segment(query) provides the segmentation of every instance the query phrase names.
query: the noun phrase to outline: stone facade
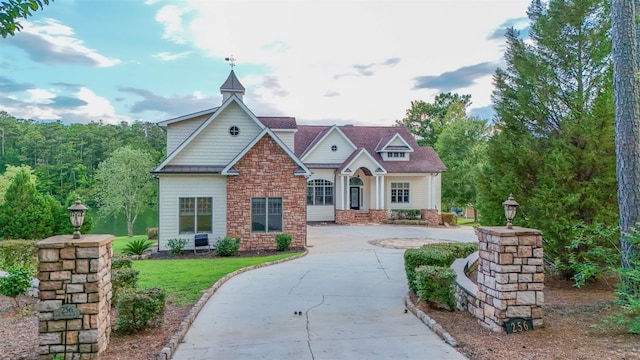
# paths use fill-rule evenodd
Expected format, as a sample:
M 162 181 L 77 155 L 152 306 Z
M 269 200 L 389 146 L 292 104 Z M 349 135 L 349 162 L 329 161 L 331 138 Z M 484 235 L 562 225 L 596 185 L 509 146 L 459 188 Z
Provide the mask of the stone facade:
M 66 352 L 67 358 L 76 360 L 93 359 L 105 350 L 108 344 L 111 330 L 110 312 L 111 308 L 111 251 L 113 235 L 84 235 L 79 239 L 72 239 L 71 235 L 61 235 L 39 241 L 39 301 L 38 305 L 39 319 L 39 359 L 51 359 Z M 68 306 L 72 311 L 64 314 L 60 311 L 63 305 Z
M 350 225 L 374 223 L 382 223 L 388 218 L 387 214 L 387 210 L 381 209 L 357 210 L 353 210 L 335 210 L 335 220 L 336 224 L 341 225 Z
M 479 263 L 478 270 L 478 304 L 477 316 L 481 325 L 493 331 L 499 332 L 504 331 L 503 325 L 504 321 L 515 317 L 519 317 L 532 319 L 534 327 L 543 326 L 544 286 L 544 278 L 542 236 L 539 230 L 516 227 L 509 229 L 505 227 L 479 227 L 478 232 Z
M 292 234 L 292 247 L 301 247 L 306 246 L 306 180 L 304 176 L 295 176 L 294 171 L 299 167 L 287 154 L 268 134 L 258 141 L 234 166 L 239 172 L 239 176 L 227 176 L 227 235 L 241 239 L 240 251 L 276 249 L 275 232 L 255 233 L 251 231 L 251 197 L 281 197 L 283 204 L 283 233 Z
M 421 212 L 421 220 L 426 221 L 430 227 L 436 227 L 443 224 L 442 223 L 441 216 L 436 209 L 422 209 Z

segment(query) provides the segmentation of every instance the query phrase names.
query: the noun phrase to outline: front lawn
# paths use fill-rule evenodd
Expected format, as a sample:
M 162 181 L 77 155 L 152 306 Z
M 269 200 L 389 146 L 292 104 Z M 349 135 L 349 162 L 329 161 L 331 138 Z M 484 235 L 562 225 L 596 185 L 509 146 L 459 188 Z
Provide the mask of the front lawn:
M 129 242 L 134 240 L 141 239 L 147 240 L 147 235 L 135 235 L 131 237 L 125 236 L 123 236 L 115 237 L 112 247 L 114 256 L 115 255 L 122 255 L 124 249 Z
M 134 261 L 133 268 L 140 271 L 138 284 L 142 289 L 156 286 L 163 288 L 167 291 L 168 301 L 181 306 L 193 305 L 200 298 L 202 291 L 208 289 L 217 281 L 226 275 L 239 269 L 253 265 L 282 259 L 300 254 L 300 252 L 286 253 L 268 256 L 190 259 L 144 260 Z

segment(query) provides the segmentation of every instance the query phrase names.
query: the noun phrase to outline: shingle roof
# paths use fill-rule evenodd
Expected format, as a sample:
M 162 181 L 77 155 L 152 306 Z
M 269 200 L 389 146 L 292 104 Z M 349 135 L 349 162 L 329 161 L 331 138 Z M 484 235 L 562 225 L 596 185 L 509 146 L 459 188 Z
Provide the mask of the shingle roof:
M 295 117 L 266 117 L 258 116 L 258 119 L 267 127 L 273 130 L 280 130 L 297 129 L 297 125 Z
M 363 148 L 390 173 L 421 173 L 440 172 L 446 170 L 446 167 L 434 150 L 430 147 L 422 147 L 418 145 L 413 136 L 406 127 L 342 126 L 338 127 L 351 142 L 358 148 Z M 376 152 L 376 148 L 383 139 L 388 140 L 397 133 L 416 151 L 410 155 L 410 161 L 385 161 L 380 154 Z M 298 130 L 295 136 L 295 155 L 300 156 L 311 147 L 317 143 L 332 126 L 315 126 L 299 125 Z

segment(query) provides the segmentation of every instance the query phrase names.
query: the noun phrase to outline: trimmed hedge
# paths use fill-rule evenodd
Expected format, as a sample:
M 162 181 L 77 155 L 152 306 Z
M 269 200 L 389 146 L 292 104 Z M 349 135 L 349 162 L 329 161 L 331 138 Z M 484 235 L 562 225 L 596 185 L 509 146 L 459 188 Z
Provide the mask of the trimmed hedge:
M 162 323 L 165 309 L 166 293 L 164 289 L 155 287 L 144 289 L 125 289 L 120 293 L 117 305 L 118 317 L 116 330 L 120 333 L 128 334 L 140 331 L 150 327 L 156 326 Z
M 417 294 L 416 279 L 416 268 L 424 265 L 437 266 L 448 268 L 456 258 L 464 258 L 477 250 L 477 244 L 473 243 L 465 243 L 451 242 L 449 243 L 441 243 L 427 244 L 417 249 L 410 249 L 406 250 L 404 255 L 405 265 L 405 269 L 409 287 L 413 292 Z
M 0 243 L 0 270 L 4 270 L 6 271 L 12 268 L 19 268 L 26 269 L 31 277 L 37 275 L 38 261 L 38 247 L 35 240 L 2 240 Z
M 454 213 L 444 213 L 444 211 L 441 215 L 441 217 L 443 224 L 448 224 L 452 226 L 458 225 L 457 224 L 458 216 Z
M 456 275 L 453 269 L 447 267 L 424 265 L 415 269 L 415 281 L 416 293 L 419 299 L 426 302 L 432 306 L 439 307 L 447 307 L 450 312 L 454 310 L 456 305 L 455 296 L 455 285 Z
M 412 225 L 429 226 L 429 222 L 424 220 L 385 220 L 384 222 L 385 224 L 406 225 Z
M 391 220 L 420 220 L 421 218 L 421 210 L 419 209 L 392 209 L 389 218 Z

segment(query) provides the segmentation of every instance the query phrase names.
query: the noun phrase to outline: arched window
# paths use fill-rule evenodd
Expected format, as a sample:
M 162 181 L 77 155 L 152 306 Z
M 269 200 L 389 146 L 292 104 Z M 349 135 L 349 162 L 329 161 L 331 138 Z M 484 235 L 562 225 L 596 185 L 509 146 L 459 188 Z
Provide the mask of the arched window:
M 333 205 L 334 197 L 334 185 L 331 181 L 320 179 L 308 181 L 307 194 L 307 205 Z
M 351 177 L 349 180 L 349 185 L 352 186 L 362 186 L 364 185 L 362 180 L 358 177 Z

